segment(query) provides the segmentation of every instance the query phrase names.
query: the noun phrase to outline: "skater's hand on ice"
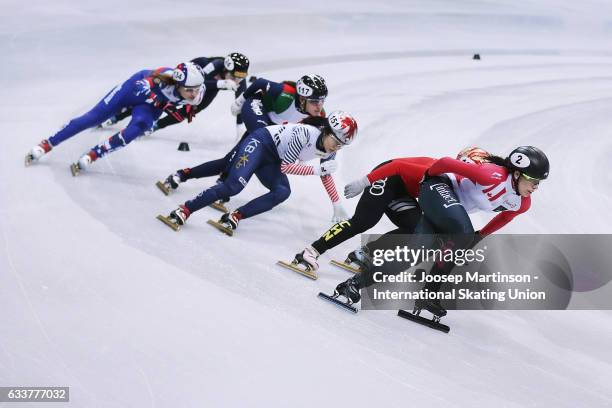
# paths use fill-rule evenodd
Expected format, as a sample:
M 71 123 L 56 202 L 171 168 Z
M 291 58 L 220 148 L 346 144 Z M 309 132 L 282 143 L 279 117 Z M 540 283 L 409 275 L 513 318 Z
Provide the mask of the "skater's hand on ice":
M 238 84 L 236 84 L 236 82 L 232 80 L 218 80 L 217 83 L 217 87 L 218 89 L 227 90 L 231 90 L 235 92 L 238 88 Z
M 239 97 L 235 99 L 235 100 L 231 106 L 231 111 L 232 115 L 237 116 L 238 116 L 239 113 L 240 115 L 241 109 L 245 101 L 245 97 L 241 94 Z
M 371 184 L 367 177 L 363 177 L 363 178 L 353 181 L 347 184 L 344 189 L 344 195 L 346 198 L 350 198 L 354 197 L 358 195 L 367 187 Z
M 331 221 L 334 223 L 339 223 L 337 222 L 343 221 L 349 218 L 347 213 L 340 201 L 333 203 L 333 216 Z
M 317 167 L 317 165 L 313 166 L 314 174 L 320 176 L 324 176 L 329 175 L 335 172 L 337 168 L 337 164 L 335 160 L 330 160 L 319 164 Z

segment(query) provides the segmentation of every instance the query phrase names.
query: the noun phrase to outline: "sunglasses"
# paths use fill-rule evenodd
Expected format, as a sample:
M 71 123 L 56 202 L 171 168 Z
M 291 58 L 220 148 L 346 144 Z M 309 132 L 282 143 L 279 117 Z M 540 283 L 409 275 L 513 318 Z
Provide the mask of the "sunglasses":
M 307 97 L 306 102 L 316 105 L 323 105 L 325 101 L 325 98 L 308 98 Z
M 541 180 L 537 178 L 531 177 L 523 173 L 521 173 L 521 175 L 522 177 L 533 185 L 535 186 L 539 185 L 539 184 Z

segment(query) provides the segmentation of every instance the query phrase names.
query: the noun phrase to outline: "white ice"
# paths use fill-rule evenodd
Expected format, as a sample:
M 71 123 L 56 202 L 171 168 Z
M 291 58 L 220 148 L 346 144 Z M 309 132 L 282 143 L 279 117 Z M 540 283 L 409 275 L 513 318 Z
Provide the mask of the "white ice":
M 518 144 L 537 144 L 551 159 L 551 175 L 534 196 L 532 209 L 502 231 L 509 233 L 611 233 L 612 150 L 612 3 L 605 1 L 522 0 L 304 1 L 163 2 L 155 0 L 85 2 L 73 0 L 43 1 L 2 0 L 0 10 L 0 232 L 0 386 L 70 385 L 70 407 L 212 407 L 415 406 L 423 404 L 438 407 L 612 407 L 612 313 L 600 311 L 511 312 L 450 312 L 446 320 L 452 329 L 448 336 L 397 318 L 393 311 L 347 313 L 315 298 L 318 291 L 329 291 L 348 274 L 324 265 L 316 283 L 273 265 L 278 258 L 289 259 L 328 228 L 332 208 L 316 177 L 291 177 L 293 196 L 274 210 L 243 222 L 233 238 L 225 237 L 205 223 L 220 214 L 209 208 L 195 214 L 178 234 L 154 219 L 213 183 L 214 179 L 186 183 L 175 195 L 165 198 L 153 183 L 176 169 L 219 157 L 233 145 L 235 131 L 229 111 L 231 96 L 225 92 L 191 124 L 170 127 L 96 162 L 87 173 L 73 179 L 67 164 L 115 130 L 82 132 L 30 168 L 22 166 L 25 151 L 98 101 L 111 87 L 139 69 L 173 65 L 190 58 L 240 51 L 252 58 L 252 73 L 274 80 L 294 79 L 313 71 L 326 77 L 331 92 L 325 108 L 348 110 L 359 119 L 358 141 L 341 153 L 338 186 L 365 174 L 375 165 L 391 157 L 452 155 L 466 145 L 477 145 L 502 155 Z M 321 264 L 343 256 L 359 243 L 357 237 L 322 256 Z M 264 190 L 255 180 L 231 205 L 238 206 Z M 176 151 L 179 141 L 190 142 L 190 153 Z M 392 226 L 386 219 L 374 231 L 383 232 Z M 489 219 L 478 215 L 473 221 L 478 228 Z M 350 212 L 356 199 L 344 202 Z M 482 61 L 470 59 L 478 51 Z

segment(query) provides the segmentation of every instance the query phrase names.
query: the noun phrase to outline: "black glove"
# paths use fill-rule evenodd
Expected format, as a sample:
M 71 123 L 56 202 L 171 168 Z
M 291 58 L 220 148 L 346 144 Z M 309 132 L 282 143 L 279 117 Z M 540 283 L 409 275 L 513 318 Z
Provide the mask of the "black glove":
M 186 105 L 185 109 L 188 123 L 191 123 L 197 112 L 196 106 L 190 105 Z
M 176 120 L 179 122 L 183 121 L 185 118 L 178 108 L 177 107 L 177 106 L 171 103 L 167 103 L 163 108 L 164 112 L 169 116 L 171 116 Z

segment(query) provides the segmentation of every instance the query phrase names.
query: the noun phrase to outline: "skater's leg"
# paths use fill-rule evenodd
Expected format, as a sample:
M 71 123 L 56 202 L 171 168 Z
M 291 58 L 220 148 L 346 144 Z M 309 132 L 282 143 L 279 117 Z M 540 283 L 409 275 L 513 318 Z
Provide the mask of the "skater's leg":
M 127 127 L 109 138 L 108 140 L 93 147 L 89 155 L 93 160 L 102 157 L 108 153 L 121 148 L 125 146 L 149 129 L 154 121 L 159 117 L 162 111 L 147 104 L 133 106 L 132 113 L 132 118 Z
M 100 124 L 112 116 L 120 112 L 122 108 L 128 107 L 134 104 L 135 97 L 133 91 L 133 82 L 140 77 L 141 72 L 135 74 L 129 79 L 122 84 L 115 87 L 109 92 L 87 113 L 71 120 L 68 124 L 55 134 L 48 139 L 49 142 L 53 147 L 82 131 Z
M 291 191 L 289 181 L 286 175 L 280 171 L 280 163 L 272 163 L 257 170 L 256 175 L 263 185 L 270 190 L 269 192 L 248 202 L 248 203 L 237 209 L 241 214 L 243 219 L 251 217 L 269 210 L 286 200 L 290 195 Z
M 117 91 L 110 99 L 106 99 L 114 92 L 112 91 L 107 96 L 86 113 L 69 121 L 64 127 L 48 139 L 49 143 L 53 146 L 57 146 L 64 141 L 81 132 L 86 129 L 93 127 L 103 122 L 118 112 L 121 108 L 122 96 L 120 91 Z
M 352 218 L 335 224 L 318 239 L 312 243 L 312 247 L 316 249 L 319 254 L 321 254 L 358 234 L 365 232 L 377 224 L 386 210 L 390 202 L 396 198 L 398 193 L 405 194 L 402 182 L 398 175 L 387 179 L 376 182 L 370 188 L 366 189 L 360 198 L 354 214 Z
M 220 199 L 230 197 L 239 194 L 248 183 L 251 177 L 259 167 L 268 163 L 268 149 L 264 148 L 262 140 L 268 140 L 268 142 L 273 144 L 267 130 L 263 129 L 261 134 L 254 134 L 242 142 L 238 149 L 238 153 L 230 163 L 229 172 L 226 180 L 209 188 L 193 199 L 185 202 L 185 206 L 189 209 L 190 213 L 205 207 Z

